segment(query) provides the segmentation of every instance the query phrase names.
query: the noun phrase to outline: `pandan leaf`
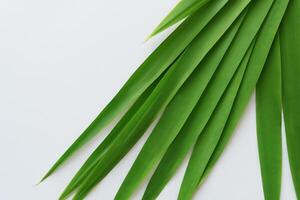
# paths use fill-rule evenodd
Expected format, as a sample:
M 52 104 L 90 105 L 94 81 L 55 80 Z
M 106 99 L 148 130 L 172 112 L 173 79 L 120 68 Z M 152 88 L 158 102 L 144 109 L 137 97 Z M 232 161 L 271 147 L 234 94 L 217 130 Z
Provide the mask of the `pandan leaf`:
M 232 27 L 227 34 L 225 34 L 219 42 L 192 74 L 167 107 L 160 120 L 148 139 L 135 162 L 131 170 L 125 180 L 123 186 L 130 186 L 134 188 L 137 188 L 139 182 L 142 182 L 145 177 L 153 168 L 161 158 L 170 144 L 179 132 L 197 103 L 212 76 L 231 42 L 242 20 L 238 20 Z M 223 87 L 227 84 L 225 80 L 220 88 L 217 87 L 215 93 L 221 92 Z M 135 190 L 127 187 L 125 191 L 128 196 L 130 190 L 134 191 Z M 158 148 L 152 148 L 154 147 L 160 147 Z M 127 198 L 123 196 L 122 198 Z
M 175 59 L 179 56 L 186 47 L 196 36 L 223 7 L 229 0 L 220 0 L 218 1 L 213 1 L 204 7 L 199 9 L 196 13 L 189 17 L 155 50 L 136 71 L 125 84 L 119 92 L 97 117 L 92 123 L 66 151 L 55 163 L 41 180 L 42 181 L 52 174 L 59 167 L 80 148 L 91 139 L 117 116 L 120 112 L 124 110 L 136 100 L 166 68 L 170 66 Z
M 77 199 L 82 199 L 92 188 L 96 184 L 105 177 L 105 176 L 119 161 L 131 148 L 141 136 L 144 128 L 149 126 L 159 111 L 167 105 L 182 85 L 209 51 L 215 44 L 238 16 L 249 2 L 248 0 L 243 0 L 233 5 L 231 12 L 225 12 L 221 15 L 217 15 L 214 19 L 197 37 L 168 71 L 145 103 L 127 124 L 113 143 L 109 149 L 95 168 L 89 175 L 79 189 L 74 198 Z
M 237 124 L 243 113 L 258 80 L 266 60 L 276 34 L 288 4 L 289 0 L 275 0 L 274 4 L 266 17 L 257 37 L 256 43 L 255 45 L 241 85 L 236 98 L 222 135 L 214 152 L 209 162 L 201 179 L 201 183 L 205 179 L 210 172 L 220 156 L 231 137 Z M 262 6 L 262 4 L 269 4 L 274 2 L 270 1 L 258 1 L 251 6 L 249 11 L 257 6 Z
M 279 37 L 277 36 L 274 41 L 265 65 L 256 87 L 256 103 L 257 135 L 262 178 L 265 200 L 280 200 L 281 182 L 282 156 L 281 124 L 281 63 L 280 52 Z
M 264 19 L 268 12 L 268 9 L 272 6 L 272 2 L 267 3 L 260 3 L 254 7 L 252 3 L 246 16 L 233 42 L 224 59 L 221 64 L 220 68 L 224 68 L 226 66 L 234 67 L 238 67 L 245 54 L 256 35 Z M 159 186 L 152 186 L 159 189 L 156 190 L 161 190 L 167 180 L 171 178 L 171 176 L 176 170 L 184 158 L 185 155 L 188 151 L 195 143 L 196 139 L 201 132 L 205 125 L 205 123 L 200 123 L 200 120 L 194 122 L 196 125 L 189 128 L 180 135 L 180 137 L 176 138 L 174 142 L 174 147 L 170 148 L 171 149 L 165 157 L 161 165 L 163 169 L 166 165 L 166 170 L 171 169 L 168 174 L 160 173 L 156 175 L 158 181 L 154 181 Z M 207 110 L 205 107 L 200 110 L 197 118 L 201 119 L 202 117 L 201 113 Z M 178 155 L 175 157 L 172 155 Z M 159 181 L 165 179 L 165 181 Z M 197 129 L 193 127 L 198 127 Z
M 95 150 L 79 170 L 70 182 L 63 192 L 60 197 L 61 200 L 67 198 L 82 182 L 87 176 L 90 171 L 94 168 L 97 163 L 101 158 L 105 152 L 118 135 L 120 131 L 130 120 L 132 117 L 138 110 L 143 104 L 153 91 L 165 73 L 163 73 L 155 82 L 151 84 L 147 90 L 143 93 L 129 110 L 122 118 L 113 129 L 111 132 L 104 140 Z
M 184 200 L 191 199 L 193 195 L 197 189 L 202 176 L 206 166 L 218 142 L 231 110 L 235 98 L 240 85 L 253 48 L 253 42 L 243 59 L 238 69 L 230 83 L 229 87 L 227 87 L 226 91 L 221 99 L 208 123 L 205 127 L 198 139 L 193 150 L 192 154 L 190 159 L 183 179 L 178 197 L 178 200 Z
M 300 112 L 299 67 L 300 30 L 299 26 L 300 14 L 300 1 L 296 0 L 181 0 L 165 19 L 158 26 L 150 36 L 153 36 L 178 22 L 183 21 L 173 33 L 153 52 L 135 72 L 116 95 L 91 124 L 54 164 L 42 179 L 46 179 L 77 151 L 119 115 L 125 113 L 110 133 L 91 155 L 75 175 L 62 194 L 60 200 L 65 199 L 75 191 L 74 200 L 81 200 L 111 171 L 136 143 L 158 116 L 162 114 L 114 198 L 118 200 L 129 200 L 147 176 L 155 170 L 144 194 L 143 200 L 155 199 L 159 194 L 183 161 L 189 150 L 193 149 L 178 196 L 179 200 L 191 199 L 199 186 L 211 171 L 229 141 L 257 83 L 256 99 L 257 121 L 257 135 L 265 200 L 279 200 L 281 183 L 281 100 L 282 100 L 290 165 L 297 197 L 300 198 L 300 142 L 298 116 Z
M 299 63 L 300 53 L 300 28 L 299 24 L 300 20 L 300 0 L 291 0 L 288 8 L 285 15 L 280 31 L 281 54 L 282 58 L 282 79 L 283 89 L 282 93 L 283 103 L 283 109 L 287 143 L 291 172 L 293 179 L 294 185 L 298 199 L 300 199 L 300 153 L 300 125 L 299 121 L 300 107 L 299 101 L 300 103 L 300 79 L 299 81 L 300 73 Z
M 230 31 L 224 37 L 215 47 L 210 53 L 205 61 L 199 67 L 211 69 L 211 68 L 215 70 L 218 66 L 218 70 L 214 73 L 213 77 L 201 98 L 194 109 L 188 120 L 180 131 L 178 135 L 171 145 L 162 159 L 157 169 L 151 179 L 144 194 L 143 199 L 155 199 L 176 170 L 178 166 L 184 158 L 187 152 L 195 142 L 200 132 L 205 125 L 222 95 L 234 73 L 237 67 L 228 64 L 219 66 L 221 60 L 225 54 L 235 35 L 243 19 L 245 12 L 234 25 Z M 169 129 L 164 129 L 159 135 L 160 139 L 163 134 L 171 135 Z M 194 91 L 198 92 L 198 87 L 193 87 Z M 203 74 L 200 69 L 194 72 Z M 154 147 L 159 145 L 153 144 Z M 170 119 L 170 123 L 174 122 Z M 161 139 L 157 140 L 157 141 L 161 141 Z M 214 60 L 217 59 L 217 62 Z
M 194 103 L 192 108 L 186 112 L 186 109 L 189 109 L 187 104 L 183 101 L 187 102 L 189 95 L 184 95 L 179 92 L 178 95 L 182 96 L 182 104 L 179 100 L 179 105 L 171 101 L 170 110 L 166 110 L 167 115 L 163 115 L 163 116 L 156 128 L 151 135 L 144 146 L 132 168 L 125 179 L 115 199 L 124 199 L 129 198 L 131 190 L 133 192 L 135 189 L 144 178 L 150 170 L 152 170 L 156 163 L 160 160 L 167 148 L 176 136 L 194 107 L 194 106 L 199 98 L 195 99 Z M 196 53 L 194 56 L 188 57 L 185 66 L 189 66 L 190 60 L 197 58 Z M 222 89 L 225 84 L 220 84 L 216 91 L 222 90 Z M 218 23 L 212 23 L 213 27 L 217 27 Z M 159 146 L 160 148 L 153 149 L 153 146 Z M 191 87 L 191 93 L 193 93 L 193 89 L 197 87 Z M 203 46 L 200 42 L 199 49 Z M 230 77 L 230 72 L 226 75 Z M 178 110 L 180 106 L 183 110 Z M 234 29 L 234 34 L 236 31 Z M 200 92 L 202 91 L 200 87 Z M 225 15 L 221 15 L 224 17 Z
M 155 29 L 151 34 L 149 37 L 152 37 L 168 28 L 178 22 L 182 20 L 186 17 L 193 14 L 196 11 L 210 1 L 211 0 L 180 0 L 179 2 Z

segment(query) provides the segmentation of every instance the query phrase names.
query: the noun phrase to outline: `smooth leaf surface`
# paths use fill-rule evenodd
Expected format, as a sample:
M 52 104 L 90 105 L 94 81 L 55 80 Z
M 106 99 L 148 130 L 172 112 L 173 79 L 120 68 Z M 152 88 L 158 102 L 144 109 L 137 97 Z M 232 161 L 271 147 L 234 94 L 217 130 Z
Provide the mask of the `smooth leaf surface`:
M 191 156 L 183 179 L 178 197 L 178 200 L 183 200 L 192 199 L 193 195 L 197 189 L 202 176 L 206 166 L 218 142 L 231 110 L 235 98 L 241 82 L 253 48 L 253 45 L 251 45 L 243 59 L 237 71 L 216 108 L 207 125 L 198 138 L 197 142 L 195 145 Z
M 64 199 L 74 191 L 82 182 L 87 176 L 90 171 L 94 168 L 97 163 L 101 158 L 105 152 L 118 135 L 120 131 L 129 122 L 132 117 L 138 110 L 143 104 L 153 91 L 163 76 L 165 74 L 162 74 L 155 82 L 151 84 L 147 90 L 143 93 L 129 110 L 122 118 L 113 129 L 111 132 L 104 140 L 94 151 L 75 175 L 61 195 L 59 199 Z
M 281 110 L 281 64 L 280 51 L 279 38 L 277 34 L 267 60 L 256 87 L 256 114 L 257 134 L 259 153 L 261 170 L 264 192 L 265 200 L 280 200 L 281 181 L 282 155 L 281 125 L 281 117 L 282 119 Z
M 231 29 L 218 44 L 214 48 L 207 57 L 207 61 L 200 65 L 199 67 L 211 69 L 215 69 L 218 67 L 217 71 L 214 73 L 213 77 L 196 106 L 176 138 L 172 143 L 163 157 L 150 181 L 144 194 L 143 199 L 155 199 L 176 170 L 188 151 L 195 142 L 197 137 L 201 131 L 201 130 L 205 125 L 227 86 L 236 69 L 234 66 L 228 65 L 227 66 L 219 65 L 221 61 L 232 41 L 241 23 L 244 16 L 244 14 L 239 17 L 239 20 L 235 23 Z M 159 134 L 155 140 L 160 141 L 161 135 L 165 134 L 169 135 L 171 131 L 165 131 L 170 129 L 165 129 L 164 132 Z M 200 73 L 199 78 L 203 74 L 206 76 L 202 71 L 198 70 L 193 73 Z M 196 90 L 198 93 L 198 87 L 192 87 L 191 89 Z M 170 124 L 174 121 L 170 120 Z M 185 104 L 180 105 L 185 107 Z M 219 58 L 218 62 L 215 61 Z
M 179 107 L 176 103 L 170 105 L 170 110 L 167 110 L 165 117 L 163 116 L 145 144 L 139 155 L 116 195 L 115 199 L 128 199 L 148 173 L 157 163 L 159 161 L 170 144 L 176 136 L 196 103 L 198 98 L 196 98 L 190 110 L 188 104 L 181 104 L 182 109 L 178 111 Z M 208 49 L 205 45 L 208 39 L 213 40 L 213 35 L 221 30 L 226 30 L 243 10 L 250 1 L 238 1 L 240 2 L 233 3 L 229 10 L 232 12 L 220 13 L 212 23 L 208 25 L 206 33 L 196 38 L 200 41 L 195 40 L 190 48 L 183 55 L 182 59 L 179 60 L 180 65 L 184 68 L 194 66 L 198 64 L 197 59 L 202 59 L 202 53 L 203 49 Z M 224 73 L 224 79 L 228 78 L 230 79 L 236 68 L 232 68 L 228 73 Z M 221 91 L 227 85 L 221 83 L 217 89 L 217 91 Z M 182 100 L 187 101 L 188 96 L 179 94 Z M 153 149 L 153 146 L 159 146 L 160 148 Z
M 155 50 L 135 72 L 112 100 L 103 110 L 91 124 L 54 164 L 42 179 L 41 182 L 49 176 L 80 148 L 97 134 L 117 116 L 136 100 L 151 84 L 155 80 L 165 71 L 183 51 L 187 46 L 196 36 L 223 7 L 229 0 L 220 0 L 218 1 L 213 1 L 200 8 L 196 13 L 189 17 Z
M 285 15 L 280 31 L 281 54 L 282 56 L 282 77 L 283 91 L 282 91 L 284 119 L 285 123 L 286 135 L 289 158 L 290 166 L 294 184 L 298 200 L 300 197 L 300 151 L 300 125 L 299 121 L 300 107 L 300 79 L 299 81 L 300 73 L 299 63 L 300 53 L 299 49 L 300 45 L 300 28 L 299 24 L 300 18 L 300 0 L 290 0 L 290 3 Z
M 202 178 L 201 179 L 201 183 L 210 172 L 224 150 L 225 146 L 229 141 L 239 120 L 241 117 L 248 103 L 252 93 L 258 80 L 266 60 L 276 34 L 284 14 L 289 1 L 287 0 L 276 0 L 273 6 L 273 1 L 259 1 L 255 4 L 252 4 L 252 8 L 251 7 L 248 9 L 253 9 L 253 7 L 262 6 L 261 4 L 272 4 L 272 7 L 268 13 L 260 30 L 248 65 L 245 73 L 244 78 L 239 90 L 232 109 L 221 137 L 215 150 L 206 168 Z M 266 9 L 271 6 L 269 5 Z
M 97 183 L 104 178 L 104 177 L 119 161 L 131 148 L 143 134 L 145 127 L 148 127 L 160 110 L 167 105 L 177 92 L 182 85 L 209 51 L 215 44 L 242 11 L 248 3 L 248 0 L 240 1 L 233 6 L 231 12 L 225 12 L 216 16 L 214 19 L 197 37 L 174 64 L 163 78 L 145 103 L 127 124 L 113 143 L 96 167 L 90 174 L 84 182 L 75 196 L 76 199 L 82 199 L 90 190 Z
M 166 29 L 183 19 L 188 16 L 192 14 L 197 10 L 203 6 L 211 0 L 180 0 L 179 2 L 171 11 L 162 21 L 155 29 L 151 34 L 150 37 L 152 37 Z

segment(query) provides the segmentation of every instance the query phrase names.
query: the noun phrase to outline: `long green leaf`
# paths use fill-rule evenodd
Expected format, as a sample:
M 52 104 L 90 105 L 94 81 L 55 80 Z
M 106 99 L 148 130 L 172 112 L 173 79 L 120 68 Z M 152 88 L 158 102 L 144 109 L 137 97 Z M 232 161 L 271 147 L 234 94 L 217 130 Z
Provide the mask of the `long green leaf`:
M 299 101 L 300 103 L 300 79 L 299 81 L 300 74 L 300 70 L 299 66 L 300 62 L 300 49 L 299 51 L 300 43 L 300 28 L 299 24 L 300 20 L 300 0 L 291 0 L 289 6 L 287 10 L 280 30 L 280 39 L 281 47 L 282 63 L 283 105 L 284 118 L 285 124 L 288 152 L 291 171 L 298 200 L 300 197 L 300 137 L 300 125 L 299 121 L 300 107 Z
M 240 1 L 230 8 L 230 12 L 226 12 L 223 9 L 224 14 L 219 14 L 197 37 L 185 51 L 177 61 L 170 69 L 145 103 L 124 128 L 106 153 L 96 167 L 90 174 L 79 189 L 74 198 L 77 199 L 82 199 L 90 191 L 92 187 L 105 177 L 105 176 L 119 161 L 131 148 L 141 136 L 146 126 L 147 128 L 160 110 L 168 104 L 182 85 L 209 51 L 220 38 L 242 11 L 248 3 L 248 0 Z
M 115 197 L 122 199 L 129 197 L 131 190 L 132 192 L 153 168 L 161 158 L 184 124 L 197 103 L 208 83 L 216 70 L 233 38 L 236 33 L 241 22 L 242 16 L 223 37 L 219 42 L 192 74 L 167 107 L 159 122 L 146 142 L 125 180 L 122 186 L 126 192 L 126 197 L 120 193 L 117 194 L 123 197 Z M 214 100 L 218 101 L 218 94 L 223 92 L 223 88 L 226 87 L 226 78 L 224 78 L 223 82 L 216 87 L 212 96 L 214 99 L 209 102 L 213 104 Z M 223 73 L 223 77 L 227 75 L 230 80 L 231 71 L 230 71 Z M 154 146 L 160 147 L 153 149 Z
M 255 4 L 252 3 L 239 31 L 224 60 L 222 64 L 221 68 L 227 66 L 238 66 L 247 50 L 250 45 L 255 37 L 263 21 L 269 10 L 272 5 L 272 1 L 261 1 Z M 174 146 L 169 150 L 168 155 L 165 156 L 164 160 L 159 168 L 160 172 L 155 172 L 157 177 L 155 183 L 158 186 L 153 186 L 153 188 L 158 188 L 155 190 L 161 190 L 162 188 L 171 177 L 184 158 L 189 149 L 193 146 L 198 136 L 201 132 L 205 124 L 199 123 L 195 126 L 199 128 L 191 128 L 183 132 L 178 139 L 176 137 L 176 143 L 174 140 Z M 201 119 L 202 116 L 200 114 L 197 118 Z M 206 111 L 206 107 L 203 111 L 199 111 L 199 113 Z M 168 169 L 168 173 L 161 173 L 167 171 Z M 186 127 L 192 127 L 191 125 Z M 175 157 L 172 155 L 178 155 Z
M 210 1 L 211 0 L 180 0 L 179 2 L 172 10 L 162 21 L 155 29 L 151 34 L 149 37 L 152 37 L 157 34 L 163 31 L 181 20 L 190 15 Z
M 86 161 L 73 178 L 63 192 L 60 197 L 60 199 L 64 199 L 68 197 L 82 182 L 87 176 L 90 171 L 91 170 L 92 170 L 108 148 L 118 135 L 118 134 L 130 120 L 132 117 L 138 110 L 143 104 L 153 91 L 163 76 L 165 74 L 162 74 L 155 82 L 151 84 L 147 90 L 143 93 L 129 110 L 122 118 L 113 129 L 111 132 L 104 140 L 94 151 L 91 155 Z
M 196 190 L 198 186 L 206 166 L 218 142 L 223 130 L 235 99 L 238 90 L 240 85 L 253 48 L 253 42 L 243 59 L 239 67 L 230 84 L 216 108 L 208 123 L 203 131 L 199 137 L 196 144 L 194 148 L 190 159 L 183 179 L 178 197 L 179 200 L 184 200 L 191 199 Z
M 221 137 L 215 150 L 206 168 L 201 180 L 202 182 L 212 169 L 222 153 L 226 145 L 229 141 L 232 135 L 237 124 L 243 113 L 258 80 L 266 60 L 274 39 L 279 26 L 288 4 L 289 0 L 275 0 L 274 4 L 266 17 L 258 35 L 256 43 L 244 76 L 244 79 L 241 85 L 233 107 L 228 119 L 225 127 Z M 252 9 L 259 5 L 262 6 L 261 4 L 273 4 L 273 1 L 257 1 L 248 9 Z
M 196 36 L 223 7 L 229 0 L 220 0 L 218 1 L 213 1 L 207 4 L 187 19 L 154 51 L 136 71 L 125 84 L 119 92 L 97 117 L 92 123 L 54 164 L 42 179 L 42 181 L 48 177 L 81 147 L 97 134 L 102 129 L 112 121 L 120 112 L 124 110 L 130 105 L 150 86 L 153 81 L 157 79 L 162 72 L 179 56 L 186 47 Z
M 257 135 L 261 170 L 264 192 L 265 200 L 280 200 L 281 180 L 282 154 L 281 125 L 281 64 L 279 40 L 278 36 L 277 36 L 270 51 L 269 55 L 256 87 L 256 105 Z
M 212 51 L 208 58 L 209 63 L 202 63 L 209 68 L 216 68 L 219 63 L 214 63 L 214 59 L 216 59 L 217 52 L 222 52 L 222 55 L 227 54 L 210 82 L 203 95 L 184 126 L 180 131 L 178 135 L 171 145 L 162 159 L 157 169 L 151 179 L 144 194 L 143 199 L 155 199 L 165 185 L 175 172 L 189 150 L 195 142 L 198 136 L 210 117 L 212 113 L 233 75 L 239 64 L 236 60 L 236 56 L 239 56 L 241 52 L 231 56 L 231 60 L 226 58 L 232 47 L 233 43 L 227 53 L 226 50 L 231 42 L 244 16 L 243 14 L 235 25 L 236 30 L 234 31 L 229 44 L 219 43 L 225 46 L 222 49 L 221 46 L 216 46 L 214 51 Z M 161 141 L 162 134 L 170 135 L 170 131 L 164 131 L 170 129 L 164 129 L 162 133 L 158 134 L 157 141 Z M 197 93 L 198 88 L 193 86 L 193 88 Z M 241 60 L 243 56 L 241 53 Z M 238 46 L 238 43 L 234 44 Z M 198 73 L 196 70 L 194 73 Z M 148 157 L 153 157 L 153 155 Z

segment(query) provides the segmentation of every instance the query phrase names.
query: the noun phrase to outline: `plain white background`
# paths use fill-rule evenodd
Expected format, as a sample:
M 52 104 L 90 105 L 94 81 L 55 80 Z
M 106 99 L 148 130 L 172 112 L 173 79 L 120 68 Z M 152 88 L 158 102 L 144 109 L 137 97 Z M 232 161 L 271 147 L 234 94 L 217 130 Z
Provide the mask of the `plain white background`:
M 137 67 L 163 39 L 169 33 L 167 32 L 145 43 L 146 37 L 178 0 L 161 1 L 133 0 L 129 1 L 117 0 L 113 1 L 103 0 L 55 0 L 51 1 L 29 0 L 1 0 L 0 5 L 0 159 L 0 200 L 7 200 L 51 200 L 56 199 L 83 161 L 108 132 L 103 133 L 49 179 L 40 185 L 35 185 L 50 166 L 91 121 L 108 102 Z M 205 200 L 258 200 L 263 199 L 256 140 L 254 97 L 251 102 L 228 147 L 211 175 L 196 195 L 194 199 Z M 87 199 L 112 199 L 147 137 L 147 133 L 134 148 L 108 176 L 105 180 L 94 189 Z M 285 145 L 284 144 L 282 200 L 296 200 L 290 176 Z M 185 164 L 158 198 L 162 200 L 175 200 L 184 171 Z M 144 185 L 136 195 L 138 200 L 146 185 Z

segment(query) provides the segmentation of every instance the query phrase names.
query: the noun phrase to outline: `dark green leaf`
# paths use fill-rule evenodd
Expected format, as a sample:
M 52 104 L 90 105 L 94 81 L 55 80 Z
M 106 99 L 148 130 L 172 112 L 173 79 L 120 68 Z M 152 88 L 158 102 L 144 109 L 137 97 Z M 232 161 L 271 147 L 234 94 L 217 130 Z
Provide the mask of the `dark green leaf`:
M 300 153 L 300 125 L 299 121 L 300 107 L 299 101 L 300 103 L 300 66 L 299 68 L 300 62 L 300 28 L 299 24 L 300 20 L 300 0 L 291 0 L 289 6 L 287 10 L 280 30 L 280 37 L 281 49 L 282 63 L 283 105 L 284 118 L 285 124 L 287 143 L 289 158 L 290 166 L 296 192 L 298 200 L 300 198 Z
M 277 36 L 270 51 L 269 55 L 256 87 L 256 103 L 257 135 L 261 168 L 265 200 L 280 200 L 281 180 L 282 152 L 281 127 L 281 64 L 279 40 L 278 36 Z

